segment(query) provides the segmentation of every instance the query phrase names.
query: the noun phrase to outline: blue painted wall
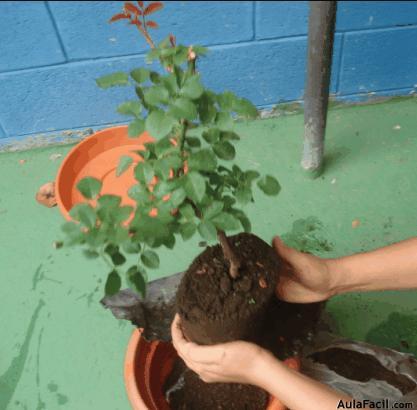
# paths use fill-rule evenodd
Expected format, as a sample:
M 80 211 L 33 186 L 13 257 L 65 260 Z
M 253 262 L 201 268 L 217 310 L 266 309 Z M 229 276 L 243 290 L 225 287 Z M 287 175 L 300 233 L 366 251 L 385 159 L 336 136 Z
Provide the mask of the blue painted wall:
M 115 108 L 120 101 L 133 96 L 132 91 L 123 88 L 105 91 L 96 88 L 94 79 L 102 74 L 129 69 L 142 65 L 146 44 L 134 29 L 122 23 L 108 24 L 108 18 L 121 9 L 122 2 L 87 1 L 55 2 L 0 2 L 0 143 L 10 137 L 21 137 L 34 134 L 122 122 L 124 118 L 115 113 Z M 308 3 L 303 1 L 183 2 L 165 2 L 165 9 L 155 17 L 162 28 L 154 32 L 158 41 L 171 32 L 184 44 L 201 44 L 211 47 L 209 57 L 201 61 L 199 67 L 207 85 L 217 90 L 230 89 L 250 99 L 260 107 L 301 99 L 304 88 Z M 339 1 L 331 91 L 342 99 L 356 99 L 362 95 L 407 94 L 417 88 L 417 2 L 405 1 L 387 1 L 367 2 Z

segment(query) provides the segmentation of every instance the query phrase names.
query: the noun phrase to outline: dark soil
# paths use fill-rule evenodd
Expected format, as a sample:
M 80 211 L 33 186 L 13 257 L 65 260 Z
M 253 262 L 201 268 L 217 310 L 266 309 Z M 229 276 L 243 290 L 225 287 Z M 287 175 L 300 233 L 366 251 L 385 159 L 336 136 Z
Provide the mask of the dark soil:
M 374 357 L 370 355 L 341 348 L 330 348 L 321 352 L 317 352 L 309 356 L 315 361 L 324 364 L 329 368 L 345 378 L 362 382 L 367 382 L 373 379 L 385 381 L 399 390 L 404 394 L 409 393 L 415 389 L 416 384 L 406 376 L 397 374 L 387 369 Z
M 294 355 L 302 344 L 299 338 L 307 338 L 317 321 L 322 304 L 295 305 L 278 301 L 275 296 L 275 290 L 278 277 L 283 267 L 283 263 L 269 245 L 254 235 L 244 233 L 229 238 L 242 263 L 238 279 L 232 280 L 228 274 L 229 264 L 224 258 L 221 246 L 209 247 L 195 259 L 183 277 L 177 292 L 177 308 L 182 320 L 183 331 L 189 339 L 197 343 L 207 345 L 237 340 L 244 340 L 254 342 L 270 350 L 281 359 Z M 171 405 L 172 409 L 191 410 L 264 410 L 268 399 L 268 393 L 256 387 L 238 384 L 207 384 L 202 381 L 192 371 L 188 370 L 184 373 L 185 387 L 171 397 Z

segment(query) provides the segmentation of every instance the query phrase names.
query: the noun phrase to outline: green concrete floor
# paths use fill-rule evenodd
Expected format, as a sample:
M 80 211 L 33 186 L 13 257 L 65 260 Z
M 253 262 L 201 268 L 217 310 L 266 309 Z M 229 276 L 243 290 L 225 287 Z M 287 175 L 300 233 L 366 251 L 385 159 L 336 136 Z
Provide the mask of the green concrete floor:
M 60 237 L 59 229 L 62 219 L 57 208 L 47 209 L 35 203 L 34 194 L 40 185 L 53 179 L 61 159 L 50 160 L 52 154 L 65 154 L 71 147 L 61 146 L 30 151 L 0 154 L 0 304 L 0 409 L 93 409 L 112 410 L 129 408 L 122 377 L 124 351 L 132 329 L 129 324 L 117 321 L 99 305 L 106 268 L 98 262 L 85 261 L 77 250 L 54 250 L 53 241 Z M 300 172 L 299 163 L 304 121 L 299 114 L 238 125 L 244 138 L 239 145 L 239 164 L 277 175 L 283 188 L 279 197 L 271 199 L 256 194 L 256 206 L 248 206 L 248 212 L 253 221 L 253 231 L 268 241 L 276 234 L 284 234 L 285 239 L 295 245 L 302 243 L 305 249 L 327 256 L 334 256 L 367 250 L 413 236 L 417 230 L 417 98 L 374 105 L 338 108 L 331 111 L 328 125 L 326 153 L 328 166 L 323 176 L 315 180 L 308 179 Z M 341 334 L 417 353 L 417 299 L 414 291 L 346 295 L 330 301 L 328 307 Z M 179 244 L 177 251 L 163 251 L 161 268 L 153 274 L 156 278 L 183 270 L 199 250 L 198 241 Z M 359 226 L 352 228 L 353 220 L 359 221 Z

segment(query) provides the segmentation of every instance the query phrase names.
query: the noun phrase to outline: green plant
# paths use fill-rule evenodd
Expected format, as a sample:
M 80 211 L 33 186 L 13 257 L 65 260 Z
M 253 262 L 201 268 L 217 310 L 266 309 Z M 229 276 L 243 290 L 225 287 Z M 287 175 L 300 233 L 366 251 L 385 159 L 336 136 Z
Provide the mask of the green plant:
M 258 111 L 247 99 L 239 98 L 229 91 L 215 93 L 205 88 L 196 69 L 196 60 L 208 51 L 202 47 L 177 45 L 172 34 L 156 47 L 147 29 L 158 27 L 155 22 L 147 20 L 148 16 L 163 7 L 161 3 L 155 2 L 145 6 L 143 2 L 125 2 L 123 13 L 115 15 L 110 21 L 125 20 L 137 27 L 152 48 L 147 57 L 148 63 L 158 60 L 163 69 L 159 72 L 140 67 L 128 73 L 118 72 L 99 78 L 96 83 L 103 88 L 133 84 L 139 99 L 121 104 L 117 109 L 119 113 L 133 117 L 128 128 L 129 137 L 135 138 L 146 130 L 157 140 L 152 143 L 146 143 L 145 150 L 137 152 L 144 160 L 135 166 L 134 172 L 137 183 L 129 189 L 129 196 L 136 201 L 136 207 L 122 206 L 120 196 L 101 194 L 101 182 L 93 178 L 84 178 L 76 186 L 87 201 L 73 207 L 70 214 L 74 221 L 63 225 L 67 245 L 82 245 L 86 258 L 102 257 L 110 267 L 104 291 L 111 296 L 121 288 L 123 268 L 129 285 L 145 296 L 146 286 L 146 269 L 158 268 L 159 258 L 155 249 L 161 246 L 173 248 L 179 234 L 185 241 L 198 233 L 207 241 L 218 239 L 230 264 L 230 275 L 234 278 L 239 275 L 240 262 L 233 250 L 225 233 L 242 229 L 249 232 L 252 225 L 240 207 L 253 200 L 252 189 L 254 182 L 267 195 L 277 195 L 280 187 L 276 179 L 269 175 L 261 177 L 256 170 L 243 170 L 237 165 L 227 166 L 235 157 L 235 143 L 240 139 L 234 128 L 234 117 L 255 118 Z M 116 174 L 120 175 L 133 165 L 129 156 L 122 156 Z M 96 200 L 96 206 L 91 205 L 90 200 Z M 134 257 L 132 264 L 126 262 Z

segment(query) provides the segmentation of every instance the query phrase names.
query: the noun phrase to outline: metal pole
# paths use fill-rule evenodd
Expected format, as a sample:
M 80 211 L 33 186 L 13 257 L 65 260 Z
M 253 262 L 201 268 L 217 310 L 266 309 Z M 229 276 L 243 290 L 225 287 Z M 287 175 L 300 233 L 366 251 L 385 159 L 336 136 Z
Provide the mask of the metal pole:
M 310 172 L 314 175 L 320 174 L 323 162 L 324 140 L 327 112 L 333 48 L 337 1 L 310 1 L 309 29 L 308 38 L 307 68 L 305 98 L 304 125 L 305 129 L 303 155 L 301 164 L 304 170 Z

